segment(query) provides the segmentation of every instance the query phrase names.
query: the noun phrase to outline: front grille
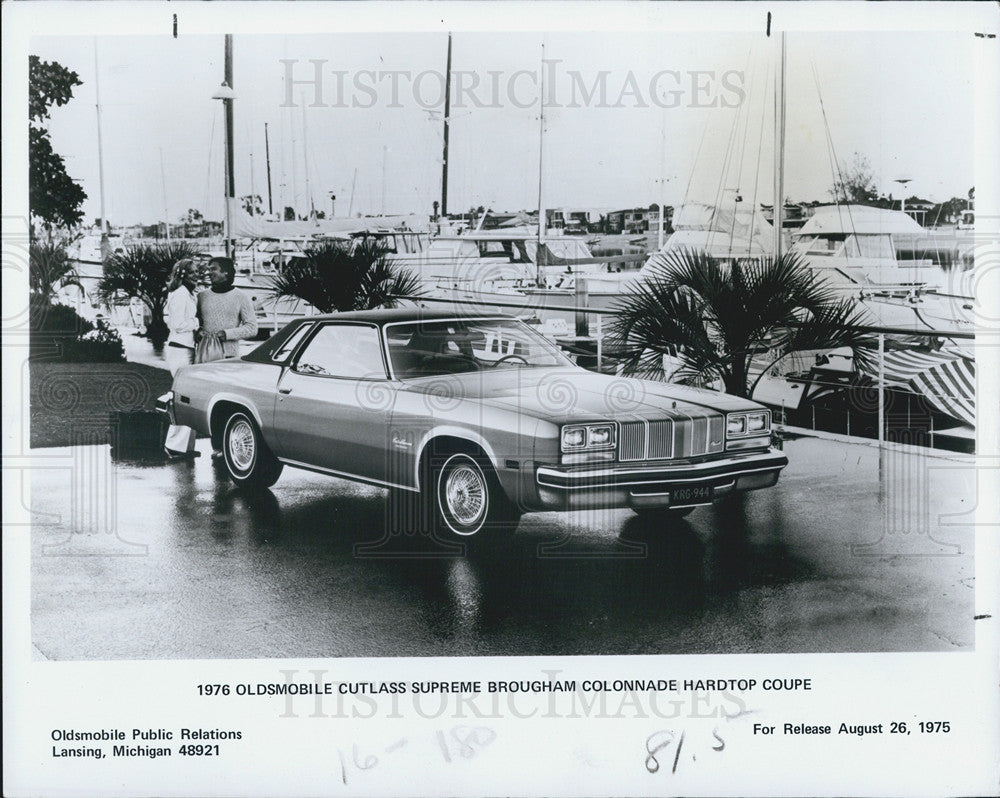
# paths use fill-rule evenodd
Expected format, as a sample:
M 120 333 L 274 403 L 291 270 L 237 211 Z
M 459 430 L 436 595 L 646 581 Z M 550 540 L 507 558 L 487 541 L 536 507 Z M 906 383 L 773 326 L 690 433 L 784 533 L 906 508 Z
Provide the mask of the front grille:
M 645 441 L 646 435 L 644 422 L 627 422 L 620 425 L 619 434 L 619 460 L 623 462 L 646 460 L 645 447 Z
M 691 419 L 626 422 L 619 424 L 618 458 L 620 462 L 694 457 L 723 452 L 725 448 L 724 426 L 725 420 L 721 414 Z
M 673 456 L 673 431 L 674 423 L 670 421 L 655 421 L 649 422 L 648 441 L 648 459 L 665 459 Z

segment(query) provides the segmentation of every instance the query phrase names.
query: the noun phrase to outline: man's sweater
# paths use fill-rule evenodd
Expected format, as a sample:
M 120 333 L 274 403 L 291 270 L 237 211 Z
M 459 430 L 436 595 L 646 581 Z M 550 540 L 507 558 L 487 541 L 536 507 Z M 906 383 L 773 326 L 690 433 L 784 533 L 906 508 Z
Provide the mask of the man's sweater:
M 247 295 L 238 289 L 234 288 L 221 294 L 209 289 L 200 292 L 197 297 L 198 315 L 203 329 L 207 334 L 224 330 L 226 339 L 223 345 L 226 357 L 238 355 L 238 340 L 253 337 L 257 332 L 256 314 L 251 301 Z

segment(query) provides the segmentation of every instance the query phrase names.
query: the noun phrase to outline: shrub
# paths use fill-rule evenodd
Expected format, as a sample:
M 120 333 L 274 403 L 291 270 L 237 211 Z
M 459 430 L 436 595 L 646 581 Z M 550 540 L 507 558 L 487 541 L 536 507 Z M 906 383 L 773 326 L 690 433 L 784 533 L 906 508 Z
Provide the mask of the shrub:
M 66 362 L 120 362 L 124 360 L 124 347 L 119 333 L 104 320 L 99 318 L 96 326 L 78 314 L 74 308 L 60 304 L 48 304 L 40 297 L 32 296 L 29 305 L 30 353 L 33 357 Z
M 84 334 L 73 340 L 67 341 L 64 345 L 61 359 L 70 362 L 98 362 L 102 363 L 121 362 L 125 360 L 123 343 L 118 331 L 108 325 L 105 320 L 99 318 L 96 328 Z
M 29 304 L 29 324 L 31 332 L 58 334 L 75 337 L 92 331 L 95 327 L 91 322 L 80 316 L 73 307 L 61 304 L 51 304 L 41 297 L 36 295 L 32 295 Z

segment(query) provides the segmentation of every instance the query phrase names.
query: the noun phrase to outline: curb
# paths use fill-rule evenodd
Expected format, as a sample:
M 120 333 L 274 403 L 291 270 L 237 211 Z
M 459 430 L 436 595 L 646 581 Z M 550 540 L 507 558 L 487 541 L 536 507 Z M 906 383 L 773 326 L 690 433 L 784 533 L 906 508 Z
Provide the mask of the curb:
M 797 436 L 814 438 L 830 441 L 898 452 L 966 463 L 976 462 L 978 455 L 935 449 L 928 447 L 886 441 L 880 444 L 877 440 L 780 424 L 774 424 L 772 429 L 779 432 L 787 432 Z

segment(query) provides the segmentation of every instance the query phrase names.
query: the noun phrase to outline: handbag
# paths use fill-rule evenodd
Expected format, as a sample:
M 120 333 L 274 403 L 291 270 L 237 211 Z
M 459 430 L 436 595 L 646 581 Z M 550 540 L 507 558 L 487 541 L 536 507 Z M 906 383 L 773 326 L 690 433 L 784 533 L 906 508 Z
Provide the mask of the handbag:
M 223 359 L 225 355 L 223 344 L 216 335 L 207 334 L 201 338 L 195 348 L 194 363 L 205 363 Z
M 186 454 L 194 450 L 196 435 L 193 428 L 185 426 L 172 424 L 168 427 L 164 443 L 164 448 L 168 454 L 174 454 L 181 455 Z

